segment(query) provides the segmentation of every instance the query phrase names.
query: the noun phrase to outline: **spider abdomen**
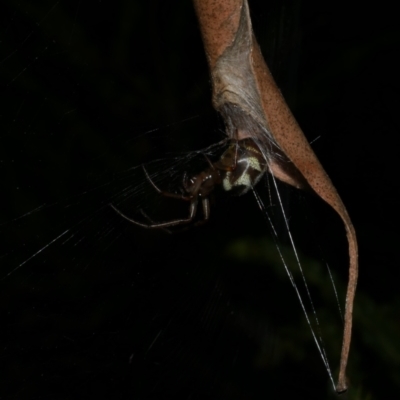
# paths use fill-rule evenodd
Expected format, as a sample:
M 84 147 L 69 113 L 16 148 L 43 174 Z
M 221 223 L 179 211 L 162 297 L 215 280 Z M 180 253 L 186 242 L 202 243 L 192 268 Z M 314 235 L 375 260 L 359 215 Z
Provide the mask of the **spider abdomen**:
M 251 139 L 243 139 L 230 146 L 225 153 L 236 152 L 235 157 L 236 161 L 233 168 L 230 171 L 229 169 L 224 173 L 223 178 L 222 185 L 225 191 L 231 191 L 237 195 L 243 195 L 256 185 L 266 170 L 267 164 L 265 158 L 256 145 Z M 231 153 L 221 156 L 221 159 L 228 159 L 232 157 Z

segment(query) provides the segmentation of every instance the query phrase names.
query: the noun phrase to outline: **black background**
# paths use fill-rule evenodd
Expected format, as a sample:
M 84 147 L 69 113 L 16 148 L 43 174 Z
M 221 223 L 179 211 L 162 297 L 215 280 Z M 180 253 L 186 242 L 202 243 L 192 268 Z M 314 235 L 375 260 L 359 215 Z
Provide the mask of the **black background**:
M 128 398 L 251 399 L 292 397 L 314 399 L 335 397 L 296 298 L 277 255 L 267 224 L 251 195 L 240 198 L 217 197 L 208 225 L 168 236 L 165 232 L 143 230 L 121 219 L 107 204 L 115 198 L 125 210 L 140 218 L 139 208 L 147 205 L 147 212 L 166 218 L 186 210 L 186 204 L 167 203 L 153 194 L 137 165 L 168 156 L 171 161 L 149 164 L 150 170 L 164 169 L 159 181 L 176 191 L 185 168 L 174 165 L 171 154 L 200 149 L 223 138 L 223 123 L 211 108 L 208 72 L 192 2 L 121 1 L 81 1 L 1 2 L 0 60 L 1 103 L 0 112 L 0 161 L 3 205 L 1 209 L 1 353 L 0 397 L 24 399 Z M 264 55 L 288 103 L 346 205 L 357 230 L 360 248 L 360 280 L 354 320 L 354 335 L 348 375 L 351 383 L 348 399 L 379 399 L 400 395 L 399 297 L 396 253 L 399 241 L 397 218 L 397 158 L 399 66 L 398 56 L 400 35 L 396 13 L 381 3 L 372 8 L 352 6 L 348 2 L 319 4 L 308 2 L 250 1 L 254 29 Z M 318 199 L 280 185 L 294 238 L 299 246 L 324 335 L 324 342 L 336 378 L 342 332 L 334 295 L 322 265 L 326 259 L 336 276 L 340 298 L 344 298 L 347 262 L 345 234 L 340 219 Z M 277 207 L 271 209 L 284 254 L 290 257 L 284 226 Z M 266 181 L 260 187 L 261 197 L 268 198 Z M 131 187 L 131 195 L 124 203 L 123 190 Z

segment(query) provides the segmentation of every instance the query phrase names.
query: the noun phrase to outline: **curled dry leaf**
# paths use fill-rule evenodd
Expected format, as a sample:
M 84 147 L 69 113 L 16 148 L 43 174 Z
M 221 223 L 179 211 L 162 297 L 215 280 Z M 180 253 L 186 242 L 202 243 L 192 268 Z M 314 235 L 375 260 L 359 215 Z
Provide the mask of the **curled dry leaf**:
M 269 172 L 278 179 L 298 188 L 310 188 L 332 207 L 343 220 L 348 238 L 350 264 L 346 303 L 343 340 L 338 381 L 336 388 L 337 393 L 343 392 L 347 389 L 346 378 L 346 369 L 351 339 L 353 305 L 358 275 L 358 251 L 355 231 L 346 209 L 339 195 L 307 141 L 277 86 L 265 62 L 253 33 L 247 0 L 193 0 L 199 21 L 212 79 L 213 93 L 212 98 L 215 109 L 221 113 L 225 121 L 228 136 L 241 140 L 247 137 L 255 138 L 269 162 Z

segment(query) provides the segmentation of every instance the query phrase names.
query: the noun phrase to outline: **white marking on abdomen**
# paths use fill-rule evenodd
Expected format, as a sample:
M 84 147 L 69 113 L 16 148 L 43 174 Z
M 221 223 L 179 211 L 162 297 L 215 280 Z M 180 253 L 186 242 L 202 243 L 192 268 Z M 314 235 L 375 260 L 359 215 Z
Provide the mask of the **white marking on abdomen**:
M 249 157 L 245 160 L 247 161 L 249 166 L 255 170 L 260 171 L 261 173 L 262 169 L 260 165 L 259 160 L 255 157 Z
M 231 171 L 227 171 L 224 179 L 223 180 L 223 187 L 225 191 L 228 191 L 232 189 L 232 185 L 230 181 Z
M 247 187 L 251 187 L 251 181 L 250 176 L 247 172 L 247 168 L 233 184 L 234 186 L 238 186 L 242 185 Z

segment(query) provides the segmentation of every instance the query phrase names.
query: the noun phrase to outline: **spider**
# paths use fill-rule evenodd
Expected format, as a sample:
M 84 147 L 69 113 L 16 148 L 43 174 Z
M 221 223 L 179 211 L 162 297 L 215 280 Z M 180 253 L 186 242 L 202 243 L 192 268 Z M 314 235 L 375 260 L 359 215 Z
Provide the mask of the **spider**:
M 205 157 L 209 165 L 206 169 L 194 176 L 188 177 L 187 173 L 184 174 L 182 183 L 183 191 L 182 195 L 161 190 L 152 180 L 144 167 L 143 168 L 147 178 L 155 190 L 163 196 L 189 202 L 189 214 L 187 218 L 181 219 L 176 219 L 165 222 L 155 222 L 145 215 L 151 221 L 148 224 L 139 222 L 130 218 L 124 214 L 111 203 L 111 207 L 121 216 L 132 223 L 145 228 L 162 229 L 191 223 L 194 219 L 197 213 L 198 204 L 200 197 L 203 213 L 203 219 L 197 222 L 196 225 L 204 223 L 209 219 L 210 213 L 210 206 L 209 197 L 216 185 L 221 185 L 225 191 L 233 191 L 236 195 L 240 195 L 244 194 L 254 187 L 266 171 L 267 167 L 267 163 L 265 158 L 253 140 L 249 138 L 238 140 L 231 140 L 229 145 L 218 161 L 212 163 L 205 154 Z

